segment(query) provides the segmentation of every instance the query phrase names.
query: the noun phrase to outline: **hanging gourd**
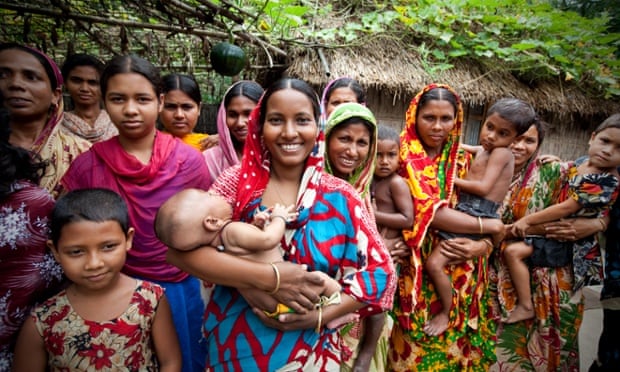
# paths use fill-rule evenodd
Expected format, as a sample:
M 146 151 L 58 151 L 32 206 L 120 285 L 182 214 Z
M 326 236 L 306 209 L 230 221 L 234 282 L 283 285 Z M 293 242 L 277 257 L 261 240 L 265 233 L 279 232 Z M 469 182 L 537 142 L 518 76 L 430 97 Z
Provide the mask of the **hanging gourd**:
M 247 63 L 246 54 L 239 46 L 226 42 L 220 42 L 211 49 L 210 56 L 210 61 L 212 66 L 215 71 L 222 75 L 229 76 L 234 76 L 240 73 Z

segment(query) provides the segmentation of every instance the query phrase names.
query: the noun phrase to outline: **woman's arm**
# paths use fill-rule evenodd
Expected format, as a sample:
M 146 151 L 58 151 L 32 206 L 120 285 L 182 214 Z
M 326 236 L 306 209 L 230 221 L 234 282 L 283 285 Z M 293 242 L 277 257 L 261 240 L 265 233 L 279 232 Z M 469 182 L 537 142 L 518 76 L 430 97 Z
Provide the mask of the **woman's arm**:
M 542 231 L 540 234 L 550 239 L 569 241 L 573 241 L 585 238 L 606 230 L 610 219 L 607 215 L 606 217 L 594 218 L 584 218 L 586 217 L 565 219 L 535 226 L 542 226 Z
M 570 198 L 558 204 L 555 204 L 535 213 L 523 217 L 514 223 L 512 227 L 512 233 L 518 236 L 524 237 L 530 225 L 541 224 L 561 219 L 574 213 L 580 209 L 581 205 L 575 200 Z
M 282 314 L 276 319 L 268 317 L 261 309 L 253 308 L 254 313 L 258 316 L 265 325 L 284 331 L 290 330 L 309 329 L 323 329 L 326 324 L 339 317 L 358 310 L 362 308 L 365 304 L 357 301 L 350 296 L 342 293 L 341 304 L 336 304 L 324 306 L 320 309 L 316 308 L 303 314 L 299 313 L 292 313 Z
M 257 262 L 219 252 L 211 247 L 203 247 L 190 251 L 180 251 L 169 249 L 167 253 L 168 262 L 193 275 L 203 280 L 220 285 L 229 286 L 237 288 L 253 288 L 271 292 L 276 288 L 278 278 L 271 264 Z M 305 266 L 284 262 L 274 264 L 278 271 L 280 280 L 277 298 L 284 303 L 295 310 L 300 312 L 313 307 L 314 303 L 318 302 L 320 293 L 316 293 L 315 288 L 324 284 L 321 277 L 307 271 Z
M 159 302 L 152 326 L 152 332 L 153 344 L 159 365 L 159 371 L 172 372 L 181 371 L 182 360 L 182 356 L 171 314 L 169 303 L 164 295 Z

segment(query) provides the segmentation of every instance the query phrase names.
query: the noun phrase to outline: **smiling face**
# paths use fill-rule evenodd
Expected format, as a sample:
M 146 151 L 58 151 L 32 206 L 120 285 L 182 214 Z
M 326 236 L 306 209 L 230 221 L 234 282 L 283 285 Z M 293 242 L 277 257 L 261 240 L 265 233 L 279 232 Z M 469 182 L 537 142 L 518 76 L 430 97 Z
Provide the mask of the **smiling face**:
M 393 174 L 398 171 L 400 165 L 399 160 L 399 143 L 390 139 L 385 139 L 383 140 L 378 140 L 377 145 L 376 165 L 374 175 L 379 178 L 385 178 Z
M 429 100 L 422 106 L 418 108 L 416 119 L 416 130 L 426 152 L 429 157 L 436 157 L 441 151 L 443 146 L 455 124 L 455 109 L 452 103 L 446 100 Z
M 100 77 L 98 72 L 93 66 L 77 66 L 69 72 L 65 84 L 65 86 L 76 106 L 97 106 L 101 103 Z
M 588 149 L 589 162 L 594 166 L 601 169 L 608 169 L 620 166 L 620 128 L 610 127 L 593 134 L 589 142 L 589 151 Z
M 92 291 L 98 291 L 110 289 L 118 279 L 119 274 L 125 263 L 127 251 L 131 248 L 134 231 L 130 228 L 126 236 L 118 222 L 110 220 L 101 222 L 82 220 L 63 225 L 56 247 L 48 240 L 48 244 L 56 259 L 62 267 L 65 274 L 76 286 L 82 289 Z
M 58 104 L 61 97 L 61 89 L 52 89 L 51 82 L 44 67 L 38 59 L 29 53 L 18 49 L 7 49 L 0 52 L 0 90 L 4 98 L 4 104 L 11 114 L 11 120 L 21 122 L 26 121 L 45 120 L 49 113 L 50 107 L 54 104 Z
M 157 117 L 162 105 L 160 103 L 159 98 L 156 94 L 151 83 L 143 75 L 136 73 L 120 73 L 110 77 L 108 81 L 108 85 L 106 94 L 104 98 L 106 109 L 112 121 L 119 131 L 119 135 L 125 139 L 140 139 L 154 133 Z
M 264 143 L 271 155 L 273 167 L 303 167 L 315 144 L 318 128 L 315 118 L 313 106 L 309 98 L 303 93 L 294 89 L 288 88 L 277 91 L 270 96 L 266 104 L 262 134 Z
M 539 145 L 539 134 L 535 125 L 532 125 L 525 133 L 517 137 L 510 146 L 510 148 L 514 156 L 515 162 L 514 160 L 515 173 L 523 168 L 538 149 Z
M 184 92 L 180 90 L 171 90 L 165 94 L 164 99 L 163 108 L 160 115 L 160 120 L 167 132 L 176 137 L 183 137 L 191 133 L 197 124 L 198 119 L 200 112 L 200 105 L 192 99 Z
M 370 137 L 370 131 L 367 126 L 360 122 L 349 122 L 348 124 L 340 125 L 332 129 L 327 140 L 327 152 L 332 170 L 333 174 L 337 177 L 348 181 L 350 175 L 367 160 L 370 149 L 371 140 Z
M 327 118 L 337 106 L 343 103 L 354 102 L 358 102 L 356 93 L 352 89 L 348 87 L 340 87 L 342 88 L 337 88 L 332 91 L 328 100 L 325 107 Z
M 248 120 L 251 113 L 257 103 L 242 95 L 231 98 L 230 102 L 226 108 L 226 123 L 230 131 L 232 137 L 241 143 L 244 143 L 248 133 Z
M 497 113 L 493 113 L 484 122 L 480 135 L 480 143 L 486 151 L 491 151 L 495 148 L 508 147 L 515 141 L 517 134 L 515 127 L 511 122 L 503 118 Z

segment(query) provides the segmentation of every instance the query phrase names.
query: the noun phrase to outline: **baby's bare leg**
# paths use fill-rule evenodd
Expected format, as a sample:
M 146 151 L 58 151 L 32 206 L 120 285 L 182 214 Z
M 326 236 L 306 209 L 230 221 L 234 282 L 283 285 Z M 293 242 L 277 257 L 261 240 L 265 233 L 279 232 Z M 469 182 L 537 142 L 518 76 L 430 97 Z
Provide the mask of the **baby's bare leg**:
M 523 260 L 532 254 L 532 247 L 522 241 L 509 243 L 502 252 L 507 265 L 517 297 L 517 303 L 514 309 L 511 313 L 506 322 L 513 323 L 523 320 L 532 318 L 535 314 L 533 308 L 529 270 L 526 264 Z
M 424 328 L 424 332 L 429 335 L 434 336 L 440 335 L 447 329 L 449 322 L 449 315 L 452 304 L 452 300 L 453 294 L 451 282 L 444 270 L 445 266 L 450 263 L 448 258 L 442 254 L 439 249 L 434 249 L 428 258 L 425 264 L 425 268 L 435 287 L 436 292 L 439 296 L 442 307 L 441 312 L 433 316 L 431 320 L 427 322 Z

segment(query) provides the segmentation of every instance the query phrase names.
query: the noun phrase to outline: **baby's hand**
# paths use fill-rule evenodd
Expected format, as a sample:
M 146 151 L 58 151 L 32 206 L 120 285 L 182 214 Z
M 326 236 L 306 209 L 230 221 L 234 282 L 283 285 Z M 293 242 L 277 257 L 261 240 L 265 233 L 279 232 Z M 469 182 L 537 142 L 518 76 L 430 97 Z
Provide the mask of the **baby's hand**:
M 273 207 L 271 211 L 271 219 L 276 218 L 274 217 L 279 217 L 283 218 L 286 222 L 290 222 L 295 220 L 297 218 L 298 214 L 295 209 L 295 205 L 293 204 L 286 206 L 276 203 Z
M 266 223 L 270 220 L 270 216 L 269 212 L 265 211 L 259 211 L 257 212 L 256 212 L 253 218 L 252 224 L 262 229 L 265 227 Z

